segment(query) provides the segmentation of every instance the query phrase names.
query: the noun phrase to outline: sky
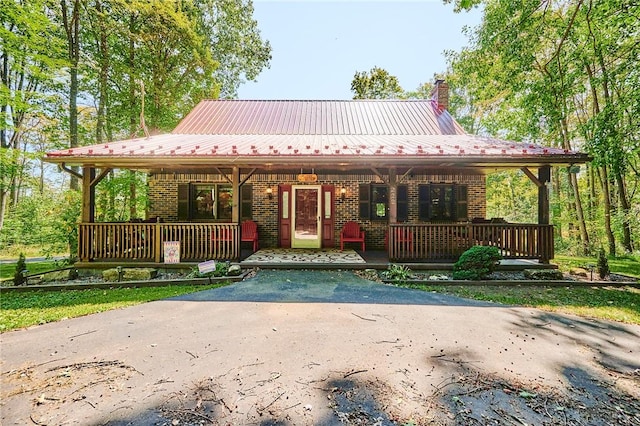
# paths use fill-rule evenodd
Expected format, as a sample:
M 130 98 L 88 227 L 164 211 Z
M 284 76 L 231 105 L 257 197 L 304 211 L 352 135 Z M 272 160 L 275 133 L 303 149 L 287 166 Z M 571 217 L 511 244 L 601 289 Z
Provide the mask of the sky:
M 258 75 L 257 82 L 246 82 L 238 91 L 239 99 L 289 99 L 336 100 L 353 98 L 350 85 L 355 73 L 359 71 L 369 71 L 375 66 L 383 68 L 396 77 L 404 90 L 414 90 L 423 83 L 433 81 L 434 74 L 446 71 L 445 50 L 458 51 L 468 43 L 462 28 L 477 26 L 481 20 L 481 11 L 454 13 L 452 4 L 445 5 L 441 0 L 406 0 L 402 1 L 364 0 L 254 0 L 254 15 L 263 38 L 270 41 L 272 48 L 271 66 Z

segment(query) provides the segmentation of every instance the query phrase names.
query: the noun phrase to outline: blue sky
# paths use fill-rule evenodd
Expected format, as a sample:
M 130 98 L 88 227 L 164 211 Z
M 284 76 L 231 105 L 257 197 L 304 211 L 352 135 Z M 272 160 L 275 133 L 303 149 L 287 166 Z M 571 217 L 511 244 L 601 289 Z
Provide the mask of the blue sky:
M 444 5 L 441 0 L 384 1 L 344 0 L 294 1 L 290 0 L 254 0 L 255 16 L 263 38 L 269 40 L 272 46 L 272 66 L 260 74 L 256 82 L 248 82 L 239 88 L 239 99 L 351 99 L 350 83 L 356 71 L 368 71 L 375 66 L 382 67 L 397 77 L 404 90 L 415 90 L 421 83 L 432 81 L 434 74 L 446 70 L 445 50 L 458 50 L 467 44 L 467 38 L 462 32 L 463 27 L 479 25 L 481 18 L 480 10 L 455 14 L 452 5 Z

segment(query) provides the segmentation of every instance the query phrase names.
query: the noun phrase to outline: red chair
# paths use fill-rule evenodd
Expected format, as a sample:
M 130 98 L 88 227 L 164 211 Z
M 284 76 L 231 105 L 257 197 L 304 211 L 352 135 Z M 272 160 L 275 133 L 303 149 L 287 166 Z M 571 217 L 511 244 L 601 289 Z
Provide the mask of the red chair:
M 394 235 L 394 241 L 400 246 L 404 247 L 405 251 L 408 246 L 409 252 L 413 252 L 413 234 L 410 230 L 401 228 L 395 228 Z M 388 229 L 385 234 L 384 245 L 386 250 L 388 251 L 389 234 Z
M 365 252 L 365 232 L 360 230 L 360 225 L 356 222 L 351 221 L 344 224 L 340 234 L 340 241 L 341 251 L 344 250 L 344 243 L 353 243 L 351 242 L 361 243 L 361 250 Z
M 257 225 L 254 221 L 248 220 L 241 223 L 241 242 L 253 242 L 253 250 L 255 253 L 258 249 L 258 229 Z

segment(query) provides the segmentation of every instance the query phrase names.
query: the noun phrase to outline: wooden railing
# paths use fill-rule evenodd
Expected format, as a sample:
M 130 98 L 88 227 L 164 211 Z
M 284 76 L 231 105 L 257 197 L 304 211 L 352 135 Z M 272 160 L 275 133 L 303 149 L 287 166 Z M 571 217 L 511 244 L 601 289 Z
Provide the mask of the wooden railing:
M 502 255 L 505 259 L 536 259 L 546 262 L 554 257 L 553 225 L 549 225 L 500 223 L 500 224 L 472 224 L 396 224 L 390 225 L 387 237 L 388 254 L 390 261 L 450 261 L 455 260 L 466 250 L 475 245 L 495 246 L 499 248 Z
M 239 225 L 226 223 L 83 223 L 79 226 L 78 254 L 81 261 L 104 261 L 117 260 L 146 261 L 160 263 L 164 261 L 163 252 L 164 242 L 173 241 L 180 241 L 180 261 L 227 260 L 239 259 L 240 239 Z

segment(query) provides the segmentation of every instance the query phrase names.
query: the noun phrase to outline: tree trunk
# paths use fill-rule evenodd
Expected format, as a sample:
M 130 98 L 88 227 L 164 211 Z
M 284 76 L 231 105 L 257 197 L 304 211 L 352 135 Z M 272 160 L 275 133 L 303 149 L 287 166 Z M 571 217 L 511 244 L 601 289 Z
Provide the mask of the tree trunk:
M 616 180 L 621 213 L 623 216 L 622 224 L 623 230 L 623 240 L 622 242 L 625 252 L 629 253 L 633 252 L 633 243 L 631 235 L 631 227 L 629 217 L 631 213 L 631 207 L 628 199 L 624 177 L 620 173 L 616 173 Z
M 608 178 L 608 173 L 606 165 L 605 165 L 598 169 L 598 177 L 599 177 L 603 192 L 603 199 L 605 232 L 608 242 L 610 255 L 615 256 L 616 248 L 615 237 L 613 234 L 611 227 L 611 199 Z
M 590 241 L 586 225 L 581 198 L 579 190 L 578 180 L 576 174 L 569 172 L 569 179 L 570 185 L 575 202 L 575 209 L 582 242 L 583 253 L 588 254 L 590 250 Z M 571 149 L 571 145 L 568 139 L 568 128 L 566 119 L 564 117 L 561 121 L 562 129 L 562 134 L 563 144 L 565 149 Z
M 110 63 L 109 62 L 109 51 L 107 30 L 105 25 L 102 4 L 101 0 L 97 0 L 95 4 L 98 20 L 98 46 L 99 62 L 100 66 L 98 83 L 99 87 L 99 93 L 96 128 L 96 143 L 101 144 L 104 138 L 105 132 L 106 111 L 108 91 L 107 89 Z
M 63 23 L 67 38 L 68 56 L 70 64 L 69 113 L 69 147 L 73 148 L 78 146 L 78 110 L 77 106 L 79 53 L 80 48 L 79 43 L 80 0 L 73 0 L 71 12 L 68 9 L 66 0 L 61 0 L 61 4 Z M 70 189 L 75 190 L 80 190 L 78 179 L 72 175 L 70 181 Z M 79 171 L 78 167 L 74 166 L 72 170 Z

